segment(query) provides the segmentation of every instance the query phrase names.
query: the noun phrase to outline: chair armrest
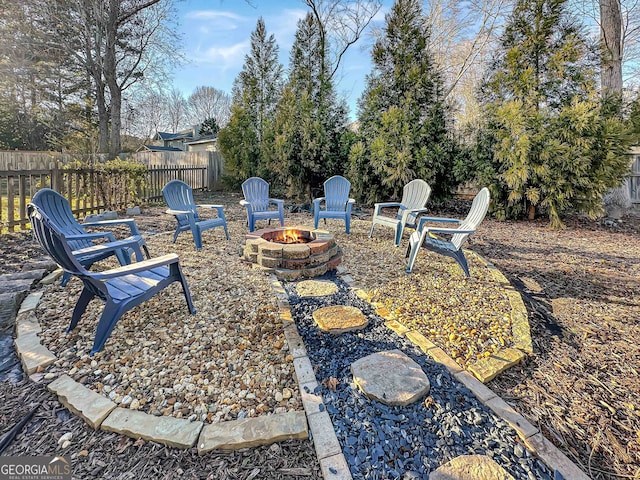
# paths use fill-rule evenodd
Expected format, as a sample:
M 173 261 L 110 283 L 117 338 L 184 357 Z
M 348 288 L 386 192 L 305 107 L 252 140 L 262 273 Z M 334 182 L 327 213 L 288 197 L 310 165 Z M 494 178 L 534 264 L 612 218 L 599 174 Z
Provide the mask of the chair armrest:
M 251 206 L 251 203 L 245 200 L 242 200 L 239 202 L 241 206 L 246 206 L 244 207 Z
M 92 239 L 105 238 L 111 242 L 115 241 L 115 238 L 112 232 L 96 232 L 94 233 L 89 233 L 74 235 L 65 235 L 65 239 L 68 241 L 71 240 L 83 240 Z
M 315 203 L 319 204 L 323 201 L 325 201 L 326 197 L 319 197 L 313 200 L 314 205 Z
M 118 250 L 124 248 L 132 248 L 136 254 L 136 258 L 140 259 L 143 258 L 140 249 L 140 242 L 141 238 L 138 234 L 137 236 L 132 236 L 125 239 L 102 244 L 100 244 L 72 251 L 72 254 L 76 257 L 81 258 L 87 256 L 91 256 L 100 253 Z
M 198 208 L 213 208 L 217 209 L 224 208 L 224 206 L 223 205 L 215 204 L 199 204 L 195 206 Z
M 417 230 L 421 230 L 424 224 L 429 222 L 438 223 L 453 223 L 458 224 L 462 223 L 462 220 L 449 218 L 437 217 L 420 217 L 417 226 Z
M 193 212 L 189 210 L 181 210 L 167 209 L 165 212 L 165 213 L 173 215 L 193 215 L 194 212 Z
M 401 207 L 401 203 L 399 202 L 383 202 L 381 203 L 375 203 L 374 206 L 374 210 L 373 217 L 380 216 L 382 212 L 382 209 L 395 207 L 397 208 Z
M 91 273 L 91 277 L 102 280 L 106 280 L 112 278 L 120 277 L 124 275 L 137 273 L 147 271 L 153 268 L 169 265 L 178 262 L 179 258 L 177 254 L 168 254 L 128 265 L 127 265 L 97 273 Z
M 406 209 L 403 211 L 410 213 L 410 214 L 414 214 L 425 213 L 429 211 L 429 209 L 427 208 L 418 208 L 414 209 Z
M 347 203 L 350 204 L 355 204 L 355 199 L 351 198 L 349 198 Z
M 280 199 L 269 198 L 268 200 L 270 203 L 274 203 L 278 205 L 282 205 L 284 204 L 284 200 Z
M 429 233 L 452 234 L 471 234 L 475 232 L 475 229 L 466 229 L 444 228 L 437 228 L 425 227 L 425 231 Z
M 115 219 L 113 220 L 107 220 L 91 222 L 86 222 L 82 223 L 82 227 L 106 227 L 116 225 L 125 225 L 129 226 L 132 235 L 138 235 L 139 231 L 136 223 L 134 219 Z
M 224 216 L 224 206 L 222 205 L 206 204 L 202 204 L 200 205 L 196 205 L 197 208 L 209 208 L 216 209 L 218 217 L 222 218 L 226 218 Z

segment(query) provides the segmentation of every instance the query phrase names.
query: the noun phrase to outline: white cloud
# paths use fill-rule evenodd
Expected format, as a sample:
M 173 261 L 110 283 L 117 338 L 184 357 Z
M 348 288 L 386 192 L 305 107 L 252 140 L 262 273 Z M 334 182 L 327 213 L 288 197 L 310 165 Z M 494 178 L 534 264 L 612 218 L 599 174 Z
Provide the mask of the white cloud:
M 226 19 L 231 20 L 242 21 L 246 19 L 239 15 L 232 12 L 225 11 L 207 10 L 194 10 L 196 11 L 191 11 L 186 14 L 185 18 L 201 20 L 211 20 Z
M 236 30 L 246 25 L 250 19 L 234 13 L 233 12 L 212 10 L 196 10 L 185 13 L 186 24 L 192 26 L 197 26 L 200 32 L 207 34 L 216 31 L 231 31 Z
M 232 68 L 233 66 L 242 65 L 244 61 L 245 54 L 249 51 L 250 45 L 249 39 L 244 41 L 227 46 L 213 46 L 195 54 L 197 62 L 217 64 L 224 69 Z

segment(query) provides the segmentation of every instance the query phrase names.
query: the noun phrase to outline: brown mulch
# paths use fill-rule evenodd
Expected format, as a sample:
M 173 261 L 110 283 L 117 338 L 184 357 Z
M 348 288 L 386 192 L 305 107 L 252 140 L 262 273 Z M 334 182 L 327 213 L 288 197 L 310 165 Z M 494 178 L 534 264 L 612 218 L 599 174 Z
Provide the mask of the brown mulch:
M 534 353 L 522 364 L 500 375 L 488 385 L 537 426 L 593 479 L 640 478 L 640 387 L 638 382 L 640 331 L 640 219 L 631 217 L 614 225 L 573 216 L 566 220 L 567 228 L 559 231 L 548 229 L 546 221 L 520 222 L 503 222 L 487 219 L 472 238 L 469 247 L 497 266 L 523 295 L 529 314 Z M 198 457 L 192 452 L 183 452 L 148 443 L 141 445 L 118 435 L 90 430 L 76 418 L 67 419 L 61 406 L 38 386 L 21 385 L 12 387 L 0 382 L 0 433 L 4 431 L 28 411 L 30 403 L 45 402 L 36 417 L 44 416 L 50 421 L 42 431 L 50 433 L 35 442 L 19 437 L 5 454 L 49 454 L 56 451 L 56 441 L 69 425 L 79 432 L 76 452 L 89 450 L 80 478 L 105 477 L 115 468 L 114 478 L 144 477 L 146 470 L 156 472 L 145 478 L 174 478 L 205 478 L 217 471 L 215 478 L 321 478 L 311 442 L 296 442 L 226 454 Z M 8 261 L 0 267 L 0 271 L 9 271 L 24 261 L 39 256 L 38 250 L 22 234 L 4 235 L 1 250 Z M 162 213 L 163 206 L 145 210 L 137 220 L 143 232 L 172 230 L 173 220 Z M 461 274 L 454 265 L 450 269 L 446 259 L 420 257 L 415 268 L 427 269 L 429 263 L 443 263 L 447 275 Z M 238 204 L 238 195 L 206 199 L 208 203 Z M 353 236 L 361 237 L 366 228 L 355 223 Z M 446 213 L 462 216 L 468 207 L 462 206 Z M 242 216 L 243 212 L 234 207 L 226 216 Z M 379 274 L 392 278 L 384 269 L 380 264 Z M 333 223 L 329 229 L 339 231 Z

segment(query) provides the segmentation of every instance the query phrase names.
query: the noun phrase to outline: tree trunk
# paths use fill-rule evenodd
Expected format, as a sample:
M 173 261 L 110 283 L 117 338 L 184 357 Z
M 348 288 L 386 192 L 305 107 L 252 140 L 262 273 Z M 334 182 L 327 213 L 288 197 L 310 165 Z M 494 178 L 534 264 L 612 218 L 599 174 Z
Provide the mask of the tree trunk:
M 620 0 L 599 0 L 600 14 L 601 69 L 601 92 L 603 99 L 614 95 L 621 98 L 623 85 L 622 76 L 622 26 L 621 7 Z
M 96 81 L 96 100 L 98 112 L 98 149 L 99 153 L 107 153 L 109 150 L 109 125 L 108 110 L 106 105 L 105 92 L 105 88 L 103 83 Z

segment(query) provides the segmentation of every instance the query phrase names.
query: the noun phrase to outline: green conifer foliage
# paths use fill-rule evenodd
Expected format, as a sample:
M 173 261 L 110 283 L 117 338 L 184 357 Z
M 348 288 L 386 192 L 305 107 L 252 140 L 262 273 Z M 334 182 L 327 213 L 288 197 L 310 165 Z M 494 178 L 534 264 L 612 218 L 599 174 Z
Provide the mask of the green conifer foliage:
M 278 185 L 285 188 L 287 195 L 295 198 L 309 200 L 314 197 L 326 179 L 333 175 L 342 173 L 346 162 L 345 143 L 349 137 L 346 132 L 347 117 L 346 106 L 338 101 L 332 81 L 323 75 L 321 61 L 326 52 L 322 50 L 318 27 L 312 15 L 308 14 L 305 18 L 299 21 L 294 43 L 291 51 L 289 76 L 281 98 L 277 106 L 273 127 L 273 147 L 268 156 L 268 167 Z
M 384 35 L 374 44 L 372 56 L 374 67 L 372 72 L 368 75 L 366 88 L 359 102 L 360 140 L 352 147 L 350 155 L 350 173 L 356 194 L 363 202 L 372 203 L 383 198 L 398 198 L 407 182 L 415 178 L 422 178 L 431 184 L 435 196 L 444 196 L 452 186 L 455 146 L 449 134 L 448 116 L 450 112 L 444 102 L 442 80 L 429 49 L 429 33 L 419 0 L 397 0 L 387 17 Z
M 601 212 L 601 198 L 605 190 L 619 184 L 628 169 L 624 128 L 615 117 L 607 115 L 600 102 L 588 48 L 576 21 L 567 16 L 566 0 L 518 0 L 501 41 L 501 50 L 484 87 L 484 103 L 489 121 L 484 139 L 489 138 L 493 154 L 488 156 L 488 163 L 480 162 L 479 182 L 491 185 L 494 213 L 503 218 L 535 217 L 536 212 L 545 212 L 554 227 L 562 227 L 561 213 L 575 209 L 594 216 Z
M 219 133 L 219 147 L 225 159 L 225 181 L 235 187 L 251 176 L 268 176 L 264 160 L 265 151 L 273 150 L 270 144 L 272 136 L 269 132 L 276 106 L 281 94 L 283 79 L 283 68 L 278 59 L 278 48 L 273 35 L 268 35 L 263 19 L 259 18 L 255 30 L 251 35 L 251 51 L 245 58 L 245 63 L 234 84 L 232 112 L 229 122 Z

